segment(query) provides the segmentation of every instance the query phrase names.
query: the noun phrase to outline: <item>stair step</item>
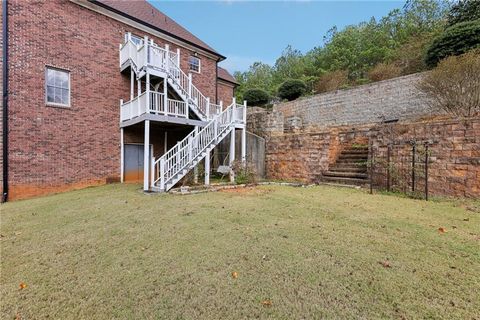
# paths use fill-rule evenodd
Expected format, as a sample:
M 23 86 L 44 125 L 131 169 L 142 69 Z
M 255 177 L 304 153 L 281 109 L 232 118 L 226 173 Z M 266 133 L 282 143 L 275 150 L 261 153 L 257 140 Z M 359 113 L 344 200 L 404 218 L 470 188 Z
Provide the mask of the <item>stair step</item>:
M 344 184 L 363 185 L 368 184 L 370 180 L 366 179 L 352 178 L 338 177 L 334 177 L 324 176 L 320 178 L 323 181 L 338 183 Z
M 349 172 L 362 173 L 366 173 L 367 171 L 367 167 L 365 166 L 334 166 L 330 168 L 329 167 L 329 171 L 334 172 Z
M 347 153 L 349 154 L 342 153 L 341 155 L 340 153 L 339 159 L 368 159 L 368 154 L 359 154 L 351 153 L 353 154 Z
M 336 161 L 336 164 L 352 166 L 366 166 L 368 160 L 364 159 L 340 159 Z
M 340 153 L 343 154 L 368 154 L 369 150 L 367 149 L 345 149 Z
M 368 178 L 368 175 L 366 173 L 350 172 L 341 172 L 327 171 L 323 173 L 323 176 L 334 177 L 338 177 L 355 178 L 364 179 Z

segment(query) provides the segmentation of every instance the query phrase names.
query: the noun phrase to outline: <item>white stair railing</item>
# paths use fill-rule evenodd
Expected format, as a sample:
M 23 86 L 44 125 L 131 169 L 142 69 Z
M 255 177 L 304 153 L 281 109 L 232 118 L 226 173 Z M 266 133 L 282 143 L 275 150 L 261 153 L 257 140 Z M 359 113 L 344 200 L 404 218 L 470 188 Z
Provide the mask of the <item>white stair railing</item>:
M 217 115 L 199 132 L 193 131 L 154 162 L 155 178 L 153 184 L 166 192 L 177 182 L 195 165 L 205 156 L 207 149 L 213 147 L 220 142 L 220 138 L 234 128 L 235 123 L 244 123 L 243 110 L 240 117 L 237 108 L 244 108 L 245 106 L 232 103 L 229 107 Z
M 125 43 L 120 46 L 120 67 L 124 66 L 129 60 L 137 75 L 144 67 L 149 66 L 166 72 L 168 77 L 173 81 L 176 88 L 190 106 L 195 110 L 202 120 L 207 120 L 217 113 L 211 111 L 209 98 L 205 97 L 197 87 L 192 82 L 191 74 L 187 75 L 179 66 L 179 53 L 158 46 L 146 38 L 139 44 L 135 44 L 129 36 Z
M 180 67 L 176 64 L 176 60 L 169 58 L 167 65 L 167 72 L 172 79 L 178 86 L 181 91 L 200 112 L 205 119 L 209 119 L 209 107 L 210 103 L 208 98 L 204 96 L 192 82 L 192 78 L 183 72 Z

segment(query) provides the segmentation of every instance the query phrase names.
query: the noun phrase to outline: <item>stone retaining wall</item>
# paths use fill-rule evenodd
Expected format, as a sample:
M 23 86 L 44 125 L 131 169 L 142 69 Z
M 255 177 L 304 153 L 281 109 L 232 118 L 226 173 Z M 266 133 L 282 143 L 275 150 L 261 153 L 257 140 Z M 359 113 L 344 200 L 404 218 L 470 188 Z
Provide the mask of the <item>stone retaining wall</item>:
M 294 101 L 278 104 L 274 106 L 273 110 L 282 114 L 287 123 L 291 117 L 296 118 L 296 122 L 300 121 L 304 127 L 315 126 L 348 125 L 354 124 L 377 123 L 386 121 L 416 119 L 422 117 L 429 117 L 440 112 L 432 112 L 423 93 L 416 89 L 416 83 L 422 78 L 422 73 L 410 75 L 359 86 L 351 89 L 339 90 L 298 99 Z

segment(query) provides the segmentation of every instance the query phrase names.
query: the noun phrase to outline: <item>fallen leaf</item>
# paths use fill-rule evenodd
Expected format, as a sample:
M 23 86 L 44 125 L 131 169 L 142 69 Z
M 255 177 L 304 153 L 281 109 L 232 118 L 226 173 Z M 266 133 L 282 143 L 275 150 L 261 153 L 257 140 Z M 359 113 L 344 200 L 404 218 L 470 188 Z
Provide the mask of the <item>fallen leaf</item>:
M 387 268 L 391 268 L 390 262 L 387 260 L 383 261 L 379 261 L 379 265 L 380 263 L 383 267 Z
M 438 231 L 441 233 L 445 233 L 446 231 L 447 230 L 443 227 L 439 227 L 441 228 L 438 228 Z
M 262 301 L 262 305 L 265 307 L 271 307 L 272 305 L 272 301 L 268 299 L 266 299 Z
M 19 286 L 20 289 L 24 289 L 28 286 L 23 282 L 21 282 Z
M 237 279 L 238 277 L 238 273 L 234 271 L 233 273 L 232 271 L 232 278 Z

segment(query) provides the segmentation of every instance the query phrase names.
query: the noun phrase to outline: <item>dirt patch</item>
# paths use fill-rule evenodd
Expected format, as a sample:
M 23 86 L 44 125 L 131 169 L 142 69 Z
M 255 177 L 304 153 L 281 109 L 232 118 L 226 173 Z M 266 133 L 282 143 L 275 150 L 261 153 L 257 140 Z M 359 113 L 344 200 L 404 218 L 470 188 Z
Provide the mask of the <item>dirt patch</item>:
M 240 187 L 236 188 L 224 189 L 220 190 L 219 192 L 234 194 L 239 195 L 247 195 L 249 196 L 254 195 L 258 195 L 258 196 L 270 193 L 273 191 L 269 188 L 260 188 L 253 186 L 251 187 Z

